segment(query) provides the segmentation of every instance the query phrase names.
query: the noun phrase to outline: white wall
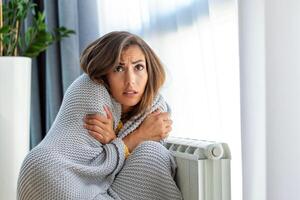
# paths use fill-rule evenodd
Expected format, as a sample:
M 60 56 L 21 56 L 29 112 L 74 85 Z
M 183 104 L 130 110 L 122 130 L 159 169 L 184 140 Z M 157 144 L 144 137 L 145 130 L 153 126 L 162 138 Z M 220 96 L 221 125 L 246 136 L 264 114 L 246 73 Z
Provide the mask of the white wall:
M 241 99 L 241 118 L 242 140 L 242 152 L 243 174 L 243 200 L 264 200 L 266 196 L 266 143 L 265 139 L 266 135 L 265 89 L 265 43 L 264 38 L 265 34 L 264 25 L 264 6 L 263 1 L 259 0 L 244 1 L 240 0 L 238 9 L 239 15 L 239 25 L 240 61 Z
M 300 141 L 300 64 L 300 1 L 294 0 L 268 0 L 260 1 L 258 0 L 246 1 L 239 0 L 240 48 L 241 82 L 242 121 L 243 179 L 244 200 L 261 200 L 265 199 L 272 200 L 300 199 L 300 193 L 299 184 L 300 182 L 300 148 L 298 148 Z
M 265 14 L 266 26 L 266 86 L 267 90 L 266 95 L 267 124 L 267 175 L 268 179 L 267 190 L 267 195 L 270 200 L 300 199 L 300 133 L 300 0 L 266 0 Z

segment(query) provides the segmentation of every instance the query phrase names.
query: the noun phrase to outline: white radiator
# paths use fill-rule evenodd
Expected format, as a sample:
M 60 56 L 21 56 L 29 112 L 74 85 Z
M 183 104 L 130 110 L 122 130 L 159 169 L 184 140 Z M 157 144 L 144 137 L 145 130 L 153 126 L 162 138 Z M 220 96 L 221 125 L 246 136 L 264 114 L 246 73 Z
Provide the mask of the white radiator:
M 182 193 L 184 200 L 231 200 L 230 170 L 230 151 L 228 145 L 224 143 L 219 143 L 208 141 L 179 138 L 170 137 L 166 141 L 165 147 L 175 154 L 174 155 L 178 166 L 176 176 L 176 182 Z

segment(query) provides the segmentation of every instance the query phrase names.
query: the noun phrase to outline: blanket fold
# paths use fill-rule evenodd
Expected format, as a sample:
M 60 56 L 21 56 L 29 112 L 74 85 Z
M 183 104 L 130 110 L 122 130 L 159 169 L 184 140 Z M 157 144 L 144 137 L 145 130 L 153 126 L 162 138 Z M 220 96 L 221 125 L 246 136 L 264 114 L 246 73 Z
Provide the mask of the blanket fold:
M 105 114 L 103 106 L 107 105 L 113 113 L 114 125 L 115 129 L 121 117 L 121 105 L 112 98 L 104 86 L 94 82 L 89 78 L 87 74 L 83 74 L 72 83 L 66 92 L 60 109 L 54 122 L 43 141 L 32 150 L 30 152 L 25 159 L 20 172 L 18 184 L 18 199 L 26 200 L 47 199 L 92 199 L 96 196 L 107 191 L 124 164 L 125 159 L 124 152 L 124 145 L 122 138 L 134 131 L 142 122 L 148 114 L 159 108 L 162 112 L 167 112 L 167 105 L 160 94 L 155 97 L 151 110 L 147 113 L 137 116 L 126 122 L 120 131 L 117 138 L 110 143 L 105 145 L 102 144 L 89 135 L 87 131 L 83 126 L 83 119 L 86 114 L 91 113 L 98 113 Z

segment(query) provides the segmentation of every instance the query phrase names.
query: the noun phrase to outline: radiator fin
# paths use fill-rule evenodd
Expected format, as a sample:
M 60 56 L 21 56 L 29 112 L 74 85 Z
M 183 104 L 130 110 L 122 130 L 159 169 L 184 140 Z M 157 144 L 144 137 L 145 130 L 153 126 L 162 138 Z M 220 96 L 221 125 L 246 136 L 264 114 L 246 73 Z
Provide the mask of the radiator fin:
M 230 161 L 231 157 L 229 148 L 227 144 L 210 141 L 198 140 L 182 138 L 173 138 L 167 138 L 165 145 L 174 155 L 178 166 L 176 176 L 176 182 L 182 193 L 184 200 L 230 200 L 231 196 L 230 177 Z

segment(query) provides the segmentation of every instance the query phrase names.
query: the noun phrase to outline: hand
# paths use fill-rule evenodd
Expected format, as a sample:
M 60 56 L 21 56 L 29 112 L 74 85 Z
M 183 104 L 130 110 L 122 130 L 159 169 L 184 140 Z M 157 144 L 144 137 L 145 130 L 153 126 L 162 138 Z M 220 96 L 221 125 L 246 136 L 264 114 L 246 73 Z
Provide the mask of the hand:
M 148 140 L 157 141 L 161 140 L 167 137 L 169 133 L 172 129 L 172 120 L 171 120 L 168 112 L 161 112 L 157 109 L 156 111 L 147 116 L 138 129 L 144 141 Z
M 85 125 L 84 123 L 84 128 L 86 128 L 91 136 L 95 138 L 98 141 L 103 144 L 107 144 L 109 143 L 116 138 L 116 135 L 113 129 L 113 116 L 111 112 L 107 106 L 103 106 L 107 116 L 102 115 L 98 114 L 87 114 L 85 118 L 84 119 Z
M 139 128 L 135 130 L 135 131 L 123 138 L 124 143 L 126 144 L 129 149 L 130 152 L 140 143 L 147 140 L 158 141 L 163 139 L 167 137 L 169 133 L 172 129 L 172 121 L 169 116 L 169 113 L 165 112 L 161 112 L 157 110 L 158 111 L 152 112 L 154 113 L 149 114 L 139 127 Z

